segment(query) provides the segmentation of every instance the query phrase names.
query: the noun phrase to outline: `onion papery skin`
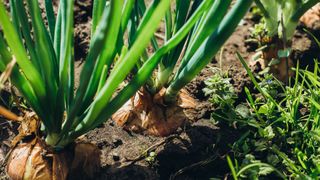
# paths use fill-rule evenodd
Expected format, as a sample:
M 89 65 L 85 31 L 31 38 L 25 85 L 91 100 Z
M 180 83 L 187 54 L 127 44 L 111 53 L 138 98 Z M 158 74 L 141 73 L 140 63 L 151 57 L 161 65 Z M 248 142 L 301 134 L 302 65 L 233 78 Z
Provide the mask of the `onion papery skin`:
M 124 106 L 115 113 L 112 118 L 117 124 L 119 126 L 131 131 L 142 134 L 145 134 L 162 137 L 170 135 L 176 131 L 180 127 L 189 119 L 187 115 L 184 111 L 186 109 L 195 109 L 197 104 L 196 100 L 190 96 L 186 90 L 181 90 L 177 97 L 177 99 L 174 103 L 167 105 L 164 100 L 164 97 L 166 89 L 164 88 L 153 96 L 144 89 L 137 92 L 130 100 L 126 102 Z
M 70 157 L 66 151 L 59 152 L 55 152 L 48 146 L 47 146 L 43 140 L 39 138 L 36 138 L 31 141 L 20 143 L 13 149 L 8 160 L 7 167 L 7 172 L 9 176 L 12 180 L 45 180 L 45 179 L 52 180 L 62 180 L 66 179 L 69 171 L 68 165 L 70 162 Z
M 70 177 L 93 178 L 96 173 L 99 172 L 100 166 L 100 159 L 101 151 L 94 145 L 90 143 L 77 142 L 57 152 L 53 150 L 50 146 L 46 145 L 45 141 L 39 138 L 34 139 L 26 142 L 19 143 L 12 151 L 9 157 L 6 170 L 9 177 L 13 180 L 64 180 Z

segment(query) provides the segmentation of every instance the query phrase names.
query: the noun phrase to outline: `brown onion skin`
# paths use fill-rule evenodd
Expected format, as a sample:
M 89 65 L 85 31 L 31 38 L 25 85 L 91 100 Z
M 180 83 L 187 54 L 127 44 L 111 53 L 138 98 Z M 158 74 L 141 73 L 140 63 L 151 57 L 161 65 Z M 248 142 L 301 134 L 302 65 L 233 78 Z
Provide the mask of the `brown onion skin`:
M 186 90 L 182 89 L 178 95 L 176 102 L 169 104 L 165 104 L 164 97 L 166 90 L 164 87 L 163 89 L 153 96 L 144 89 L 143 89 L 138 92 L 120 108 L 117 112 L 112 115 L 112 119 L 119 126 L 130 131 L 137 133 L 163 137 L 170 135 L 176 131 L 180 127 L 189 119 L 187 115 L 184 111 L 186 109 L 195 109 L 197 105 L 197 101 L 189 95 L 189 94 Z
M 12 180 L 20 180 L 25 179 L 42 180 L 46 179 L 53 180 L 62 180 L 66 179 L 69 171 L 68 161 L 69 162 L 67 153 L 63 152 L 59 153 L 54 153 L 51 148 L 46 145 L 44 141 L 38 138 L 36 138 L 28 142 L 24 142 L 17 145 L 12 151 L 9 157 L 7 165 L 7 173 Z
M 21 180 L 25 179 L 40 180 L 64 180 L 70 177 L 81 174 L 82 179 L 84 177 L 93 178 L 95 174 L 99 171 L 100 167 L 100 157 L 101 153 L 99 149 L 93 144 L 89 143 L 78 142 L 71 145 L 59 152 L 54 152 L 51 147 L 47 146 L 43 140 L 39 138 L 34 139 L 29 141 L 20 143 L 13 149 L 9 157 L 7 165 L 7 173 L 12 180 Z

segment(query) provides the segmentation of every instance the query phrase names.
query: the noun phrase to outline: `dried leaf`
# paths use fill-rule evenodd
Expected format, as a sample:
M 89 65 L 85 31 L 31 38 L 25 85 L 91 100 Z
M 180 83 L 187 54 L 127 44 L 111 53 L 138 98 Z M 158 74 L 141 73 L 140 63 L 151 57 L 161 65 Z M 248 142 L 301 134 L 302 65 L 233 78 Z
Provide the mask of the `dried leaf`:
M 7 64 L 9 65 L 6 66 L 6 68 L 2 73 L 0 77 L 0 89 L 4 88 L 3 87 L 3 84 L 7 81 L 11 74 L 12 70 L 16 63 L 16 60 L 14 56 L 13 57 L 13 58 L 11 62 Z

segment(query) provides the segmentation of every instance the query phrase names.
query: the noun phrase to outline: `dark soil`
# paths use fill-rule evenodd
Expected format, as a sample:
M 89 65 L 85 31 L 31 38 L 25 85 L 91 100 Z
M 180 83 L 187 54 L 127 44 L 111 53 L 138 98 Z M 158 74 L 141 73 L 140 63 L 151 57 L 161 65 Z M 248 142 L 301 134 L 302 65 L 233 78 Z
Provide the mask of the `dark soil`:
M 213 74 L 209 67 L 221 67 L 224 71 L 228 71 L 233 80 L 232 82 L 239 96 L 239 100 L 243 101 L 245 97 L 242 89 L 246 86 L 252 89 L 250 81 L 246 74 L 244 69 L 236 57 L 235 52 L 240 52 L 245 59 L 250 60 L 254 53 L 252 46 L 248 45 L 245 41 L 250 35 L 250 30 L 253 26 L 254 22 L 248 17 L 242 23 L 224 46 L 222 54 L 218 53 L 216 57 L 186 88 L 199 102 L 196 110 L 191 112 L 191 116 L 192 122 L 181 128 L 174 134 L 165 138 L 155 137 L 136 134 L 125 131 L 118 127 L 110 120 L 83 137 L 83 140 L 91 142 L 97 145 L 102 152 L 101 159 L 101 170 L 94 179 L 111 179 L 118 180 L 135 179 L 140 180 L 144 179 L 148 180 L 157 179 L 203 179 L 216 178 L 223 179 L 228 176 L 229 168 L 225 160 L 225 157 L 234 141 L 238 138 L 238 131 L 223 123 L 215 124 L 210 120 L 210 115 L 214 108 L 207 100 L 202 90 L 205 86 L 204 81 Z M 77 1 L 76 12 L 75 45 L 75 54 L 77 62 L 76 76 L 78 78 L 81 67 L 79 64 L 83 61 L 88 49 L 90 33 L 91 8 L 88 1 Z M 319 49 L 315 44 L 311 37 L 304 32 L 300 26 L 293 40 L 293 56 L 295 60 L 299 60 L 304 64 L 309 64 L 314 58 L 319 57 Z M 15 126 L 1 119 L 0 120 L 0 162 L 2 162 L 3 156 L 8 152 L 10 141 L 15 134 Z M 0 179 L 7 179 L 4 172 L 4 168 L 0 166 Z M 311 29 L 318 38 L 320 33 L 319 29 Z M 73 179 L 83 179 L 80 176 Z M 254 69 L 259 69 L 259 67 L 251 67 Z M 155 156 L 151 156 L 154 152 Z
M 5 120 L 0 117 L 0 180 L 4 179 L 8 179 L 6 177 L 4 163 L 6 155 L 6 153 L 10 150 L 10 146 L 11 142 L 17 133 L 17 130 L 18 124 Z M 6 107 L 10 106 L 9 101 L 10 103 L 10 93 L 8 93 L 8 92 L 4 90 L 0 92 L 1 96 L 0 103 L 1 106 L 5 106 Z

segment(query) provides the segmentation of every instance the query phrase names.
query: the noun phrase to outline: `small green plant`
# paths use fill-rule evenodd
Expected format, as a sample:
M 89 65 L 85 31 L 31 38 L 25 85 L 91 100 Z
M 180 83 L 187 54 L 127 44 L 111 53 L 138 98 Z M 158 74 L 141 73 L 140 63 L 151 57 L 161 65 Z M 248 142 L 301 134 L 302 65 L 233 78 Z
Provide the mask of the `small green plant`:
M 232 78 L 229 78 L 227 74 L 222 72 L 223 71 L 217 68 L 211 68 L 211 69 L 214 74 L 214 75 L 206 80 L 205 79 L 205 83 L 206 87 L 203 90 L 206 96 L 209 96 L 209 101 L 215 105 L 222 109 L 228 109 L 229 107 L 233 107 L 234 104 L 237 97 L 233 86 L 231 83 Z
M 154 165 L 156 161 L 156 158 L 157 154 L 153 151 L 149 153 L 148 153 L 145 158 L 145 159 L 150 165 Z
M 259 179 L 260 177 L 268 175 L 272 173 L 272 172 L 276 172 L 278 176 L 282 178 L 283 179 L 285 179 L 285 177 L 282 173 L 272 166 L 270 164 L 264 163 L 258 160 L 256 160 L 254 156 L 250 154 L 247 154 L 241 163 L 241 167 L 239 167 L 237 160 L 234 165 L 230 157 L 228 155 L 227 158 L 228 164 L 230 168 L 232 175 L 232 176 L 235 180 L 242 179 Z
M 219 118 L 238 125 L 238 130 L 242 132 L 241 138 L 232 145 L 232 152 L 234 159 L 233 163 L 229 157 L 228 163 L 231 168 L 234 179 L 256 179 L 260 177 L 291 179 L 317 179 L 320 175 L 319 157 L 320 141 L 319 134 L 320 130 L 319 121 L 320 104 L 318 103 L 320 97 L 319 89 L 320 83 L 319 72 L 319 65 L 317 62 L 313 72 L 305 70 L 301 70 L 297 66 L 295 79 L 292 79 L 291 86 L 284 86 L 272 76 L 268 75 L 259 84 L 242 57 L 238 54 L 239 58 L 246 69 L 250 77 L 259 93 L 254 96 L 246 87 L 247 103 L 242 104 L 242 111 L 246 111 L 245 115 L 238 113 L 238 107 L 231 110 L 235 113 L 225 113 L 213 114 L 213 118 L 217 120 Z M 232 114 L 232 118 L 228 118 Z

